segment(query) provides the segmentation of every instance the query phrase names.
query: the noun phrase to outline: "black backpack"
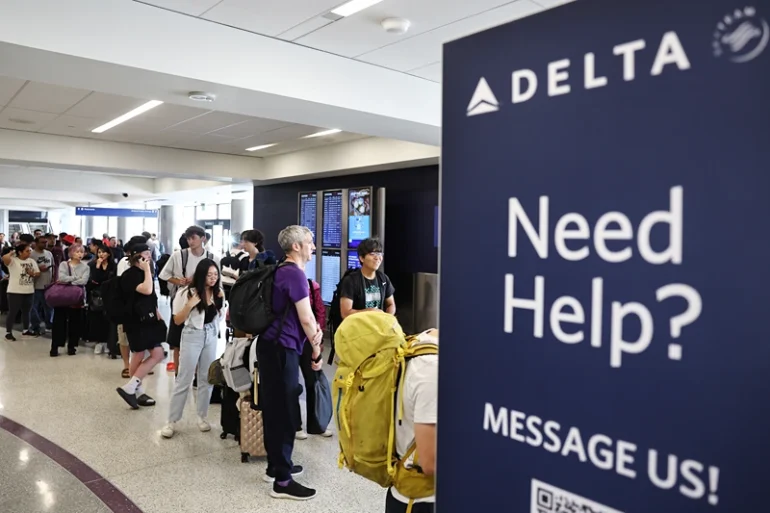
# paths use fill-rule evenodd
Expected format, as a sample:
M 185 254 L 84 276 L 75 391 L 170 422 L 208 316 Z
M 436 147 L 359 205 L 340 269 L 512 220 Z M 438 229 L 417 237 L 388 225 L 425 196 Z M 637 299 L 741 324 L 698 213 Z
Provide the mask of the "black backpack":
M 159 287 L 161 295 L 166 297 L 170 296 L 170 292 L 168 284 L 168 281 L 158 278 L 159 283 Z M 159 275 L 161 270 L 162 272 L 163 267 L 167 264 L 171 257 L 171 255 L 167 254 L 163 254 L 160 258 L 157 263 L 157 271 Z
M 120 277 L 116 276 L 102 283 L 100 287 L 100 291 L 103 303 L 103 311 L 110 321 L 116 324 L 123 324 L 127 312 L 128 306 L 125 300 L 121 284 Z
M 261 335 L 266 331 L 276 318 L 272 305 L 273 288 L 276 271 L 280 265 L 262 265 L 241 275 L 236 281 L 229 294 L 229 310 L 230 322 L 235 329 L 253 335 Z
M 360 269 L 353 268 L 355 269 L 348 269 L 338 283 L 334 291 L 329 313 L 329 322 L 330 334 L 333 338 L 336 330 L 342 322 L 341 307 L 340 308 L 341 292 L 341 285 L 346 278 L 352 274 L 358 272 L 360 273 Z

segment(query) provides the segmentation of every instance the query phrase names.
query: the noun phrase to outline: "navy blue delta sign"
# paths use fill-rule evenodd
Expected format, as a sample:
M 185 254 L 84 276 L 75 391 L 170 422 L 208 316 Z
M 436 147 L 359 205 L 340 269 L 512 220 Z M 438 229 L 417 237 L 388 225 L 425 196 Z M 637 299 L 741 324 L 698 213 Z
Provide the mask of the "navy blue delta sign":
M 444 54 L 441 225 L 441 346 L 437 507 L 441 513 L 500 511 L 516 513 L 770 513 L 770 202 L 770 0 L 701 0 L 693 3 L 664 0 L 580 0 L 446 45 Z

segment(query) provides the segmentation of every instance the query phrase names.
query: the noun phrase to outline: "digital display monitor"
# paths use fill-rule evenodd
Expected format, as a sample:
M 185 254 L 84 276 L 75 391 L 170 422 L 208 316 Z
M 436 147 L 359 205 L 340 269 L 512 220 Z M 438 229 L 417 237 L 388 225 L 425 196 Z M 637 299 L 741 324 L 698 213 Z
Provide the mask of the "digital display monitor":
M 343 203 L 342 190 L 337 191 L 327 191 L 323 193 L 323 239 L 322 241 L 323 247 L 336 248 L 341 248 L 342 236 L 342 211 Z
M 359 189 L 349 189 L 348 194 L 348 211 L 349 215 L 348 224 L 348 248 L 355 249 L 364 240 L 371 237 L 371 230 L 372 214 L 371 203 L 372 199 L 371 188 L 361 188 Z
M 349 252 L 347 258 L 347 269 L 357 269 L 361 267 L 361 263 L 358 257 L 357 252 Z
M 333 298 L 334 292 L 340 280 L 341 252 L 338 250 L 322 250 L 321 283 L 320 281 L 322 299 L 325 303 L 330 304 Z
M 309 192 L 307 193 L 300 193 L 299 208 L 299 225 L 306 227 L 312 231 L 314 240 L 317 238 L 317 194 L 313 192 Z
M 311 254 L 311 261 L 306 264 L 305 271 L 306 277 L 311 280 L 317 281 L 316 274 L 316 253 Z

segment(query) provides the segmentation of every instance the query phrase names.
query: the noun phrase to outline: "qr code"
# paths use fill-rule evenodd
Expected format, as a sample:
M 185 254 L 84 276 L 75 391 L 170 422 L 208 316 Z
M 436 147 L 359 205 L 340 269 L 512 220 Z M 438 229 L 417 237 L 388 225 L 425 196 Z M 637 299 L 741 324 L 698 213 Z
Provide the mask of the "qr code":
M 531 488 L 531 504 L 530 513 L 624 513 L 620 511 L 601 504 L 576 494 L 561 489 L 533 478 Z

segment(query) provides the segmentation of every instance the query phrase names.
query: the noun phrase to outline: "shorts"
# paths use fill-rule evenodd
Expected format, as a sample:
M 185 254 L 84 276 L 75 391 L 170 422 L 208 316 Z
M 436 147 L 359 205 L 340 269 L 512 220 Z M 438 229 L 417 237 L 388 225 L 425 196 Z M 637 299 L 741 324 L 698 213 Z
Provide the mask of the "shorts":
M 117 330 L 118 342 L 120 346 L 129 347 L 129 342 L 125 331 L 122 324 L 118 324 L 120 325 L 117 325 Z
M 126 335 L 128 340 L 130 351 L 134 353 L 149 351 L 157 347 L 162 347 L 162 343 L 166 337 L 166 326 L 164 321 L 158 320 L 154 322 L 145 322 L 127 326 Z

